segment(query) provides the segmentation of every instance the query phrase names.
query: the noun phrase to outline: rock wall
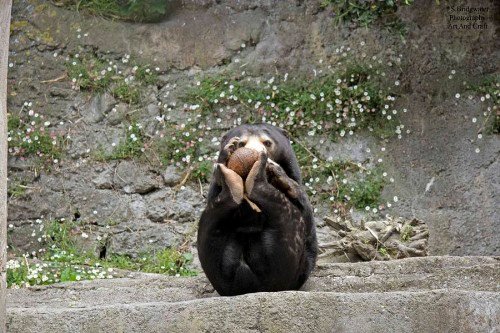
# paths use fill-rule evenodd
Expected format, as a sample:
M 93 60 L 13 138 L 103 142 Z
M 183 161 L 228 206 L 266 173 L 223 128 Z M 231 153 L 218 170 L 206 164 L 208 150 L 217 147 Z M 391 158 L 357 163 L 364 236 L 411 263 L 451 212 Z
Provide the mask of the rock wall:
M 371 56 L 394 55 L 402 58 L 401 96 L 398 106 L 410 110 L 402 116 L 409 134 L 387 141 L 383 159 L 396 181 L 385 188 L 384 198 L 400 198 L 387 213 L 421 219 L 430 225 L 430 254 L 475 255 L 500 255 L 499 215 L 499 136 L 494 134 L 476 138 L 484 119 L 485 106 L 476 99 L 456 98 L 455 94 L 463 90 L 463 79 L 479 79 L 488 74 L 498 73 L 498 53 L 497 22 L 489 15 L 487 29 L 464 31 L 448 29 L 449 8 L 429 0 L 401 9 L 397 13 L 408 27 L 408 34 L 403 41 L 400 36 L 380 28 L 340 27 L 332 24 L 332 12 L 321 8 L 318 1 L 178 1 L 169 16 L 159 24 L 137 24 L 118 22 L 68 11 L 44 1 L 23 1 L 15 2 L 13 10 L 13 36 L 10 47 L 9 92 L 9 111 L 22 110 L 25 102 L 32 101 L 34 109 L 50 120 L 56 130 L 68 137 L 66 158 L 41 173 L 32 159 L 9 158 L 9 180 L 22 180 L 27 190 L 25 196 L 9 198 L 9 233 L 12 246 L 25 251 L 37 251 L 38 241 L 32 234 L 38 219 L 64 218 L 82 222 L 93 237 L 81 240 L 83 245 L 100 252 L 135 254 L 157 247 L 193 244 L 197 220 L 203 207 L 207 184 L 183 183 L 184 170 L 173 165 L 163 169 L 129 160 L 103 162 L 93 157 L 100 151 L 109 152 L 125 130 L 124 120 L 135 117 L 143 124 L 147 135 L 154 135 L 158 117 L 164 116 L 184 119 L 188 117 L 178 99 L 199 73 L 215 74 L 225 71 L 248 71 L 257 76 L 269 73 L 284 73 L 313 75 L 320 64 L 336 63 L 343 55 L 336 50 L 342 46 L 350 47 L 355 54 L 365 53 Z M 161 69 L 159 84 L 146 87 L 140 106 L 132 107 L 106 94 L 88 94 L 71 89 L 71 81 L 65 76 L 67 57 L 84 52 L 107 56 L 119 61 L 126 55 Z M 362 160 L 369 158 L 365 147 L 374 147 L 373 139 L 369 135 L 338 143 L 328 142 L 322 145 L 331 152 Z M 322 222 L 324 209 L 318 206 L 317 217 L 321 241 L 330 240 L 331 229 Z M 493 1 L 473 1 L 469 5 L 489 7 L 492 13 L 498 9 Z M 227 127 L 227 123 L 215 128 L 214 136 L 218 136 Z M 217 149 L 215 144 L 206 149 L 211 154 Z M 170 109 L 164 110 L 157 105 L 169 105 Z M 451 71 L 458 73 L 449 80 Z M 355 212 L 360 219 L 364 212 Z

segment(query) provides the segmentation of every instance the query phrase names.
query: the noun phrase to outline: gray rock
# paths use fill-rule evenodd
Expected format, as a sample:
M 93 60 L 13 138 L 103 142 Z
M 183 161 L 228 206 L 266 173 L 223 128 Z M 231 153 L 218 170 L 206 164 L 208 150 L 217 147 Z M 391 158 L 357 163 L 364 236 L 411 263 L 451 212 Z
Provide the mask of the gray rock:
M 109 253 L 118 254 L 125 254 L 135 256 L 144 253 L 149 253 L 157 249 L 163 249 L 167 247 L 174 247 L 179 245 L 180 241 L 180 236 L 172 230 L 175 230 L 171 225 L 155 223 L 145 219 L 137 219 L 132 222 L 120 223 L 120 231 L 116 231 L 110 235 L 108 249 Z
M 30 159 L 15 157 L 9 157 L 8 160 L 8 166 L 9 170 L 16 171 L 21 171 L 30 170 L 34 165 L 34 161 Z
M 143 199 L 140 195 L 135 194 L 131 196 L 131 200 L 130 205 L 129 205 L 133 220 L 137 220 L 146 218 L 147 212 L 146 204 L 145 203 Z
M 101 189 L 97 189 L 85 187 L 81 184 L 77 184 L 74 189 L 72 189 L 68 195 L 72 203 L 72 211 L 68 209 L 68 213 L 73 213 L 76 209 L 79 212 L 81 221 L 85 223 L 96 224 L 100 226 L 116 225 L 130 218 L 130 196 L 126 195 L 114 190 Z
M 108 168 L 98 173 L 97 177 L 92 180 L 96 188 L 101 189 L 112 189 L 113 187 L 113 176 L 114 172 L 112 168 Z
M 80 124 L 72 128 L 72 137 L 67 148 L 68 154 L 74 159 L 90 156 L 97 153 L 100 154 L 111 154 L 115 148 L 112 144 L 118 144 L 124 135 L 124 131 L 120 128 L 99 126 L 93 126 L 89 128 Z
M 56 97 L 67 98 L 74 93 L 74 91 L 69 89 L 66 89 L 58 87 L 53 87 L 51 88 L 50 89 L 50 94 L 52 97 Z
M 113 107 L 107 114 L 106 118 L 109 125 L 114 126 L 118 125 L 124 121 L 127 113 L 129 109 L 128 105 L 124 103 L 119 103 Z
M 155 175 L 142 166 L 131 161 L 122 161 L 117 167 L 114 177 L 114 183 L 117 187 L 122 189 L 126 193 L 138 193 L 142 194 L 150 192 L 160 187 L 161 184 L 158 176 Z
M 14 198 L 9 201 L 9 221 L 26 220 L 34 220 L 43 217 L 49 217 L 53 219 L 67 216 L 71 206 L 70 200 L 67 195 L 61 192 L 56 192 L 49 190 L 45 190 L 44 193 L 32 191 L 29 198 Z
M 155 118 L 155 117 L 160 115 L 159 110 L 159 106 L 156 104 L 150 104 L 146 106 L 147 113 L 151 118 Z
M 116 103 L 114 97 L 107 93 L 106 93 L 95 96 L 83 111 L 82 115 L 85 121 L 89 123 L 98 123 L 102 121 L 107 113 L 109 113 Z
M 336 142 L 327 139 L 322 143 L 319 142 L 319 138 L 306 137 L 305 140 L 312 146 L 317 147 L 319 153 L 322 158 L 326 159 L 330 158 L 334 161 L 352 161 L 358 163 L 364 163 L 372 158 L 371 147 L 376 146 L 374 138 L 363 136 L 356 136 L 354 137 L 350 136 L 345 138 L 341 138 Z
M 203 199 L 199 193 L 194 191 L 191 188 L 187 187 L 186 188 L 175 191 L 169 188 L 158 191 L 150 195 L 145 196 L 145 200 L 147 201 L 147 217 L 153 221 L 160 222 L 173 221 L 183 223 L 194 222 L 198 220 L 200 212 L 203 208 Z

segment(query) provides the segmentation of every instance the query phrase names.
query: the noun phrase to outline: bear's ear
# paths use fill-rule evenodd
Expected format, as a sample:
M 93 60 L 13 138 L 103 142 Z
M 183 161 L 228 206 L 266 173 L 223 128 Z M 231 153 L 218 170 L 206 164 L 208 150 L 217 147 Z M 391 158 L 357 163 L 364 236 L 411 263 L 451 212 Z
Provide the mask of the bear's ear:
M 290 136 L 287 130 L 280 128 L 279 129 L 284 136 L 288 139 L 290 139 Z

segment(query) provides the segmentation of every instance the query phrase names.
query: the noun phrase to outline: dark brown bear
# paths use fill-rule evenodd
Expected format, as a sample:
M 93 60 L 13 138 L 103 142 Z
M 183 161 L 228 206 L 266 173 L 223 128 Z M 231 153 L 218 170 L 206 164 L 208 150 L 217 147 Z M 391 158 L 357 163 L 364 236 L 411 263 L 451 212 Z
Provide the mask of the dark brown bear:
M 301 186 L 300 169 L 286 133 L 279 128 L 266 124 L 243 125 L 230 130 L 222 139 L 218 162 L 214 172 L 208 195 L 208 202 L 199 222 L 197 246 L 202 267 L 211 283 L 220 295 L 236 295 L 255 292 L 291 290 L 299 289 L 307 279 L 315 264 L 317 253 L 317 244 L 312 209 L 307 197 Z M 260 152 L 259 158 L 253 166 L 245 180 L 227 166 L 227 162 L 231 154 L 239 147 L 251 148 Z

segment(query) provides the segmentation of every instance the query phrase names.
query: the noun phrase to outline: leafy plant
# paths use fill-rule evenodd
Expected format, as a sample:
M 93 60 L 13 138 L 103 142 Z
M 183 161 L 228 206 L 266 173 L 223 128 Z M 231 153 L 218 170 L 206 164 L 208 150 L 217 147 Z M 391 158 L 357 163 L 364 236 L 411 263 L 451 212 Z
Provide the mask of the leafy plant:
M 135 71 L 135 75 L 137 79 L 138 80 L 143 83 L 147 85 L 152 85 L 157 83 L 158 81 L 158 75 L 152 70 L 149 67 L 145 66 L 137 66 L 137 68 Z
M 413 236 L 414 232 L 414 228 L 410 224 L 406 224 L 401 231 L 401 233 L 400 237 L 402 241 L 406 242 Z
M 14 156 L 23 157 L 34 156 L 52 161 L 59 158 L 62 153 L 62 137 L 55 132 L 49 129 L 51 122 L 45 122 L 42 115 L 40 115 L 33 110 L 30 110 L 26 113 L 21 111 L 25 109 L 24 105 L 19 114 L 23 114 L 22 118 L 16 115 L 8 114 L 8 135 L 9 155 Z
M 113 76 L 115 73 L 114 69 L 107 63 L 103 60 L 96 57 L 86 57 L 82 58 L 78 57 L 74 57 L 71 61 L 66 64 L 69 77 L 73 79 L 73 85 L 83 90 L 87 90 L 95 92 L 103 92 L 109 87 L 113 80 Z
M 114 88 L 112 92 L 113 96 L 122 101 L 131 104 L 136 104 L 139 102 L 140 98 L 140 93 L 139 89 L 135 86 L 126 82 L 121 82 Z
M 331 8 L 331 9 L 335 15 L 335 20 L 337 23 L 350 22 L 366 27 L 370 25 L 380 18 L 385 17 L 386 19 L 385 26 L 393 26 L 402 23 L 394 14 L 399 6 L 407 6 L 413 4 L 413 0 L 368 0 L 364 1 L 342 0 L 324 0 L 321 6 Z

